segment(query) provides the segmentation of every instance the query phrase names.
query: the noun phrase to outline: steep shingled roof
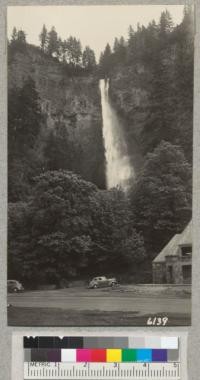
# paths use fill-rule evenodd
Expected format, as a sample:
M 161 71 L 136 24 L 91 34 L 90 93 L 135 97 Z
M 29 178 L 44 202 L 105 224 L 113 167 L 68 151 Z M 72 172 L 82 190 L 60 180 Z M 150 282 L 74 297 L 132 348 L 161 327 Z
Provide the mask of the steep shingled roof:
M 192 244 L 192 220 L 186 227 L 181 234 L 176 234 L 168 243 L 163 249 L 156 257 L 153 261 L 153 263 L 161 263 L 165 261 L 165 257 L 168 256 L 174 256 L 177 254 L 178 248 L 181 244 L 182 245 Z
M 192 221 L 190 221 L 190 222 L 186 227 L 182 233 L 181 235 L 181 239 L 180 240 L 179 245 L 192 244 Z

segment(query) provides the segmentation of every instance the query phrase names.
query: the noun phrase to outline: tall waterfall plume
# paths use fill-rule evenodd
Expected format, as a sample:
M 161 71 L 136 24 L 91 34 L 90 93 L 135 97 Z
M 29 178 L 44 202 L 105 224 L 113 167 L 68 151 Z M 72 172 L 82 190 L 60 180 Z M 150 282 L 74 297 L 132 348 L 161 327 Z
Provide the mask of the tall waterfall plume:
M 130 161 L 128 153 L 127 146 L 124 135 L 123 127 L 119 118 L 109 99 L 109 80 L 100 79 L 101 102 L 102 108 L 103 130 L 103 135 L 105 151 L 106 165 L 106 180 L 107 188 L 109 189 L 113 187 L 120 187 L 126 191 L 130 185 L 130 181 L 134 178 L 134 171 Z

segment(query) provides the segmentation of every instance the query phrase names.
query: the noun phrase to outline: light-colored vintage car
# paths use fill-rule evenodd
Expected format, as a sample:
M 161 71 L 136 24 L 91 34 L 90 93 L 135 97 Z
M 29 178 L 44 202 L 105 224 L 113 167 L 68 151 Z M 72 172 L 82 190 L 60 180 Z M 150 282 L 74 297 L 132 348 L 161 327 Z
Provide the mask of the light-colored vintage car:
M 89 283 L 89 288 L 92 289 L 103 287 L 113 287 L 118 285 L 116 278 L 108 278 L 105 276 L 100 276 L 92 279 Z

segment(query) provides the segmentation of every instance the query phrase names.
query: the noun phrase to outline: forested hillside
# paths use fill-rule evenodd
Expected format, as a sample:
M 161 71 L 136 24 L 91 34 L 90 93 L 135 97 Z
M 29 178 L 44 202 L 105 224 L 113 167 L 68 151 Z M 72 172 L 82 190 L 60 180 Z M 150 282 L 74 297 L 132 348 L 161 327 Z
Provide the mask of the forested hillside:
M 144 164 L 131 192 L 132 210 L 135 224 L 144 237 L 146 247 L 150 258 L 154 257 L 175 233 L 181 232 L 191 217 L 192 145 L 193 127 L 193 78 L 194 48 L 193 11 L 191 7 L 185 7 L 182 23 L 175 27 L 171 16 L 167 10 L 162 13 L 158 24 L 153 21 L 146 27 L 139 25 L 135 31 L 130 25 L 128 39 L 116 38 L 112 50 L 109 43 L 101 55 L 99 68 L 100 76 L 110 77 L 110 95 L 114 106 L 127 122 L 126 127 L 127 141 L 131 155 L 134 146 L 133 142 L 136 137 L 144 158 Z
M 62 41 L 53 27 L 49 32 L 44 25 L 40 35 L 40 46 L 28 45 L 25 32 L 14 29 L 8 48 L 8 192 L 9 198 L 8 267 L 9 277 L 20 279 L 30 286 L 35 287 L 45 283 L 56 283 L 59 287 L 64 280 L 101 274 L 125 276 L 136 282 L 151 282 L 151 261 L 175 233 L 181 232 L 191 218 L 192 188 L 192 129 L 193 89 L 193 27 L 192 10 L 186 6 L 182 23 L 175 27 L 168 11 L 163 12 L 157 25 L 154 20 L 146 27 L 138 25 L 136 31 L 130 26 L 127 41 L 124 37 L 116 38 L 113 48 L 107 45 L 98 65 L 93 51 L 88 45 L 83 51 L 80 41 L 71 36 Z M 143 164 L 128 192 L 118 188 L 106 190 L 104 142 L 102 135 L 102 115 L 99 78 L 109 78 L 109 91 L 112 104 L 124 122 L 125 134 L 131 158 L 136 140 L 142 156 Z
M 138 25 L 136 32 L 130 25 L 128 41 L 123 38 L 115 39 L 113 50 L 107 45 L 100 59 L 100 74 L 110 76 L 110 94 L 116 107 L 129 121 L 129 134 L 136 134 L 144 153 L 145 154 L 153 150 L 158 143 L 163 139 L 179 145 L 183 148 L 186 156 L 191 163 L 192 157 L 192 121 L 193 99 L 193 58 L 194 54 L 193 39 L 193 11 L 189 8 L 185 8 L 183 22 L 175 28 L 172 19 L 168 11 L 163 12 L 158 25 L 153 21 L 146 27 Z
M 88 46 L 82 53 L 80 42 L 72 37 L 62 43 L 53 28 L 47 35 L 44 26 L 41 35 L 41 48 L 30 45 L 26 42 L 25 32 L 14 29 L 8 48 L 8 149 L 9 153 L 8 162 L 9 169 L 8 178 L 9 201 L 8 262 L 8 275 L 12 278 L 19 278 L 28 286 L 33 288 L 46 283 L 52 283 L 58 286 L 72 278 L 95 275 L 97 270 L 108 273 L 120 273 L 144 259 L 145 255 L 143 239 L 132 224 L 132 215 L 126 195 L 119 188 L 108 191 L 98 190 L 105 187 L 105 166 L 102 127 L 101 102 L 99 88 L 99 80 L 92 51 Z M 65 53 L 60 48 L 64 45 Z
M 25 195 L 29 193 L 32 183 L 31 177 L 44 171 L 62 169 L 71 170 L 81 175 L 86 180 L 93 182 L 100 188 L 105 188 L 104 151 L 102 139 L 102 121 L 98 78 L 94 75 L 93 70 L 88 70 L 87 66 L 83 68 L 77 64 L 70 62 L 65 64 L 51 54 L 38 47 L 30 45 L 21 36 L 22 32 L 8 45 L 8 112 L 9 122 L 8 126 L 9 140 L 9 201 L 23 200 Z

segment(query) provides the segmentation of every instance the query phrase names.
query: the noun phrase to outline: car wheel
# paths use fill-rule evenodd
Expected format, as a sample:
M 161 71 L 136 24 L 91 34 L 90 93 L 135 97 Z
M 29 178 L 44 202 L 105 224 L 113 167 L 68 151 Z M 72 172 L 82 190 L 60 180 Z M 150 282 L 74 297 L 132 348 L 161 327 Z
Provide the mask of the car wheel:
M 111 285 L 111 287 L 114 287 L 118 284 L 116 282 L 112 282 Z
M 13 291 L 14 292 L 16 293 L 18 290 L 17 288 L 14 288 Z
M 97 287 L 96 283 L 93 287 L 93 289 L 96 289 Z

